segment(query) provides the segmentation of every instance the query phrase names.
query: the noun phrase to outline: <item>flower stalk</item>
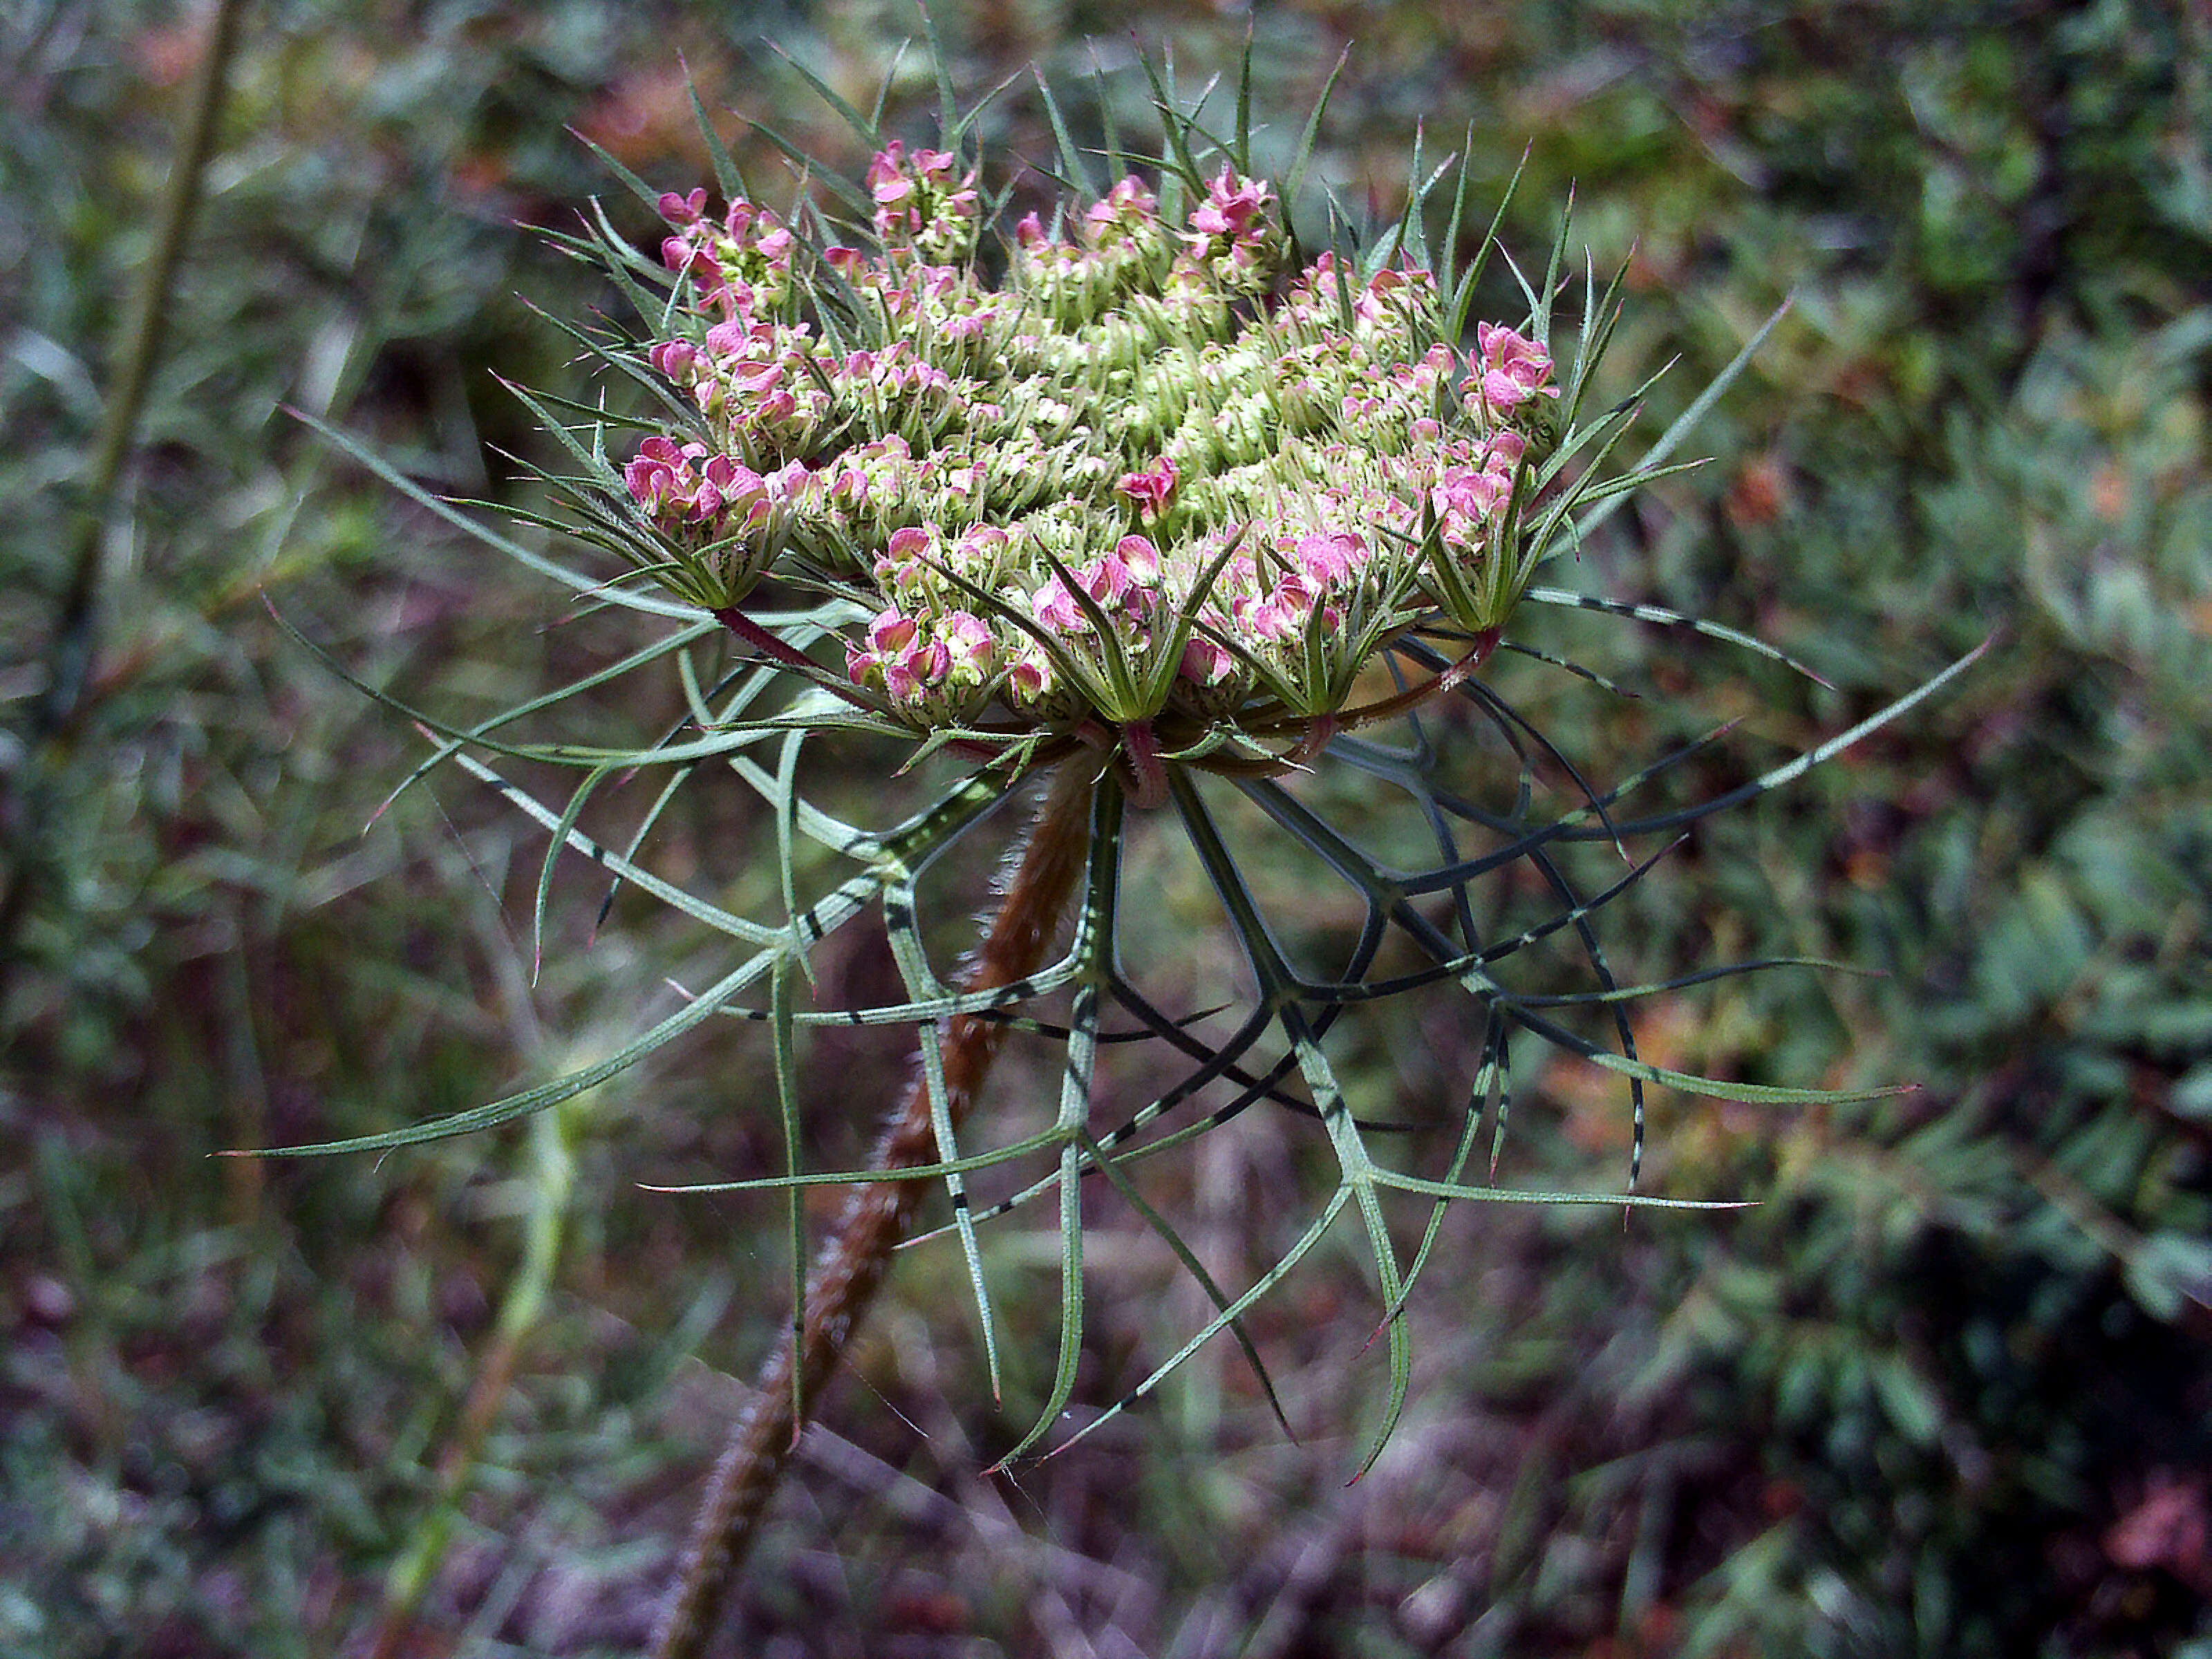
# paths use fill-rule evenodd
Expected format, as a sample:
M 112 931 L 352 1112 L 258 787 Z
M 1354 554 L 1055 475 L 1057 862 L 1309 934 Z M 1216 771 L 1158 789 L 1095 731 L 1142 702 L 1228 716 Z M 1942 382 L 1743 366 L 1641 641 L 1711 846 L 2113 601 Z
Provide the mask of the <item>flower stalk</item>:
M 68 578 L 47 646 L 45 684 L 32 706 L 26 736 L 27 754 L 17 764 L 19 798 L 0 821 L 0 1004 L 3 1004 L 17 964 L 19 936 L 32 913 L 33 893 L 48 855 L 46 820 L 52 808 L 54 756 L 82 715 L 97 647 L 102 545 L 166 339 L 173 290 L 199 208 L 227 99 L 228 72 L 240 35 L 244 0 L 218 0 L 208 24 L 148 255 L 133 285 L 118 339 L 114 372 L 89 465 L 81 483 L 83 504 L 67 553 Z
M 907 1236 L 928 1183 L 920 1180 L 879 1180 L 856 1187 L 807 1284 L 797 1327 L 761 1374 L 752 1400 L 715 1466 L 650 1649 L 653 1659 L 695 1659 L 718 1619 L 811 1408 L 885 1278 L 893 1253 Z M 1037 969 L 1086 862 L 1093 788 L 1113 787 L 1079 756 L 1056 767 L 1031 823 L 1026 843 L 962 983 L 970 992 L 994 990 L 1025 979 Z M 939 1040 L 947 1114 L 955 1128 L 965 1118 L 999 1052 L 1006 1028 L 1002 1022 L 961 1014 L 947 1021 Z M 906 1097 L 874 1149 L 871 1170 L 884 1172 L 923 1167 L 949 1154 L 939 1143 L 930 1091 L 918 1066 Z

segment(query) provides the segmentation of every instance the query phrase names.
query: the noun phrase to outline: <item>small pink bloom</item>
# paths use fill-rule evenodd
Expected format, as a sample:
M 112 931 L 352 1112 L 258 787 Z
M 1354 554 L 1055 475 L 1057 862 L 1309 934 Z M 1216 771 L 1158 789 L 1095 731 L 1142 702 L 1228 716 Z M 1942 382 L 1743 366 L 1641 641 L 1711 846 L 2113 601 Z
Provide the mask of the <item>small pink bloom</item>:
M 696 188 L 687 196 L 680 196 L 673 192 L 662 193 L 657 204 L 661 216 L 672 222 L 682 225 L 695 222 L 702 217 L 708 198 L 704 188 Z
M 1339 532 L 1304 536 L 1297 543 L 1296 550 L 1304 578 L 1317 587 L 1328 587 L 1348 580 L 1362 561 L 1364 549 L 1357 538 L 1347 532 Z
M 675 477 L 673 471 L 664 463 L 641 455 L 629 462 L 624 472 L 625 484 L 633 499 L 650 514 L 658 515 L 669 500 Z
M 1126 240 L 1133 233 L 1157 220 L 1158 199 L 1136 177 L 1127 175 L 1113 185 L 1106 198 L 1085 210 L 1085 226 L 1093 246 Z
M 1116 546 L 1115 556 L 1132 583 L 1146 587 L 1157 586 L 1160 577 L 1160 556 L 1153 543 L 1146 536 L 1133 534 L 1121 538 Z
M 1085 591 L 1104 609 L 1111 610 L 1118 607 L 1132 585 L 1129 569 L 1117 553 L 1109 553 L 1094 561 L 1079 574 L 1079 579 Z
M 963 532 L 956 543 L 956 552 L 961 563 L 987 566 L 994 565 L 1004 554 L 1012 539 L 1005 528 L 992 525 L 978 525 Z
M 900 664 L 919 690 L 939 685 L 950 672 L 952 664 L 951 652 L 943 640 L 921 639 L 910 645 Z
M 1261 182 L 1237 176 L 1226 161 L 1209 188 L 1207 200 L 1193 211 L 1190 219 L 1191 228 L 1206 235 L 1244 236 L 1261 213 L 1269 192 Z
M 664 264 L 672 270 L 703 276 L 713 272 L 716 267 L 711 255 L 687 238 L 670 237 L 662 240 L 661 250 Z
M 1018 658 L 1009 665 L 1007 676 L 1008 689 L 1017 702 L 1035 702 L 1042 699 L 1055 688 L 1056 676 L 1051 661 L 1032 648 Z
M 737 369 L 730 376 L 730 388 L 736 392 L 750 395 L 761 395 L 774 391 L 785 378 L 786 371 L 781 362 L 752 365 Z
M 1251 601 L 1239 619 L 1247 631 L 1256 640 L 1272 644 L 1288 639 L 1297 632 L 1301 613 L 1287 595 L 1279 590 Z
M 1438 517 L 1449 519 L 1480 520 L 1491 517 L 1506 490 L 1506 481 L 1495 472 L 1463 466 L 1447 467 L 1431 495 Z
M 868 624 L 867 635 L 871 646 L 875 651 L 886 656 L 905 649 L 913 641 L 917 631 L 917 623 L 895 609 L 889 609 L 880 613 Z
M 897 178 L 903 173 L 905 162 L 905 147 L 902 140 L 892 139 L 884 149 L 872 158 L 865 179 L 872 191 L 886 181 Z
M 1054 575 L 1035 591 L 1031 602 L 1031 611 L 1040 623 L 1057 633 L 1070 634 L 1084 631 L 1088 626 L 1087 619 L 1074 601 L 1059 576 Z
M 940 635 L 949 653 L 952 673 L 970 671 L 977 681 L 989 670 L 994 642 L 988 626 L 978 617 L 964 611 L 951 612 L 944 621 Z
M 1212 641 L 1194 634 L 1186 642 L 1178 671 L 1181 676 L 1204 688 L 1212 688 L 1228 678 L 1234 669 L 1235 659 L 1227 649 Z
M 1122 476 L 1116 486 L 1120 492 L 1132 499 L 1146 513 L 1157 518 L 1172 498 L 1180 477 L 1173 459 L 1163 455 L 1153 466 Z
M 704 355 L 689 340 L 678 339 L 658 343 L 651 348 L 648 356 L 654 367 L 669 380 L 685 386 L 691 385 L 705 365 Z
M 1478 324 L 1478 343 L 1483 359 L 1480 379 L 1483 397 L 1493 410 L 1507 414 L 1537 394 L 1558 398 L 1559 389 L 1547 384 L 1553 367 L 1550 355 L 1540 345 L 1502 325 Z

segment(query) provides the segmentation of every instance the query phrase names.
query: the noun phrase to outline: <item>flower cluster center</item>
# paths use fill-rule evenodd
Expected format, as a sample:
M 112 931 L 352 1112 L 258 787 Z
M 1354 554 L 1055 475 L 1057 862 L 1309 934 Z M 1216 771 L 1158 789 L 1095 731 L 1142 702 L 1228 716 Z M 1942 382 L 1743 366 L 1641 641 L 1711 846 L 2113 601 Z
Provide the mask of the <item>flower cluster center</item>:
M 868 167 L 869 246 L 805 235 L 760 204 L 738 199 L 710 216 L 704 191 L 661 198 L 678 296 L 649 360 L 689 400 L 695 424 L 647 440 L 624 472 L 634 522 L 654 541 L 668 586 L 711 611 L 732 610 L 769 574 L 817 584 L 856 603 L 843 665 L 853 697 L 905 729 L 1002 738 L 1170 717 L 1191 732 L 1274 730 L 1340 709 L 1362 668 L 1389 641 L 1426 620 L 1494 632 L 1526 581 L 1514 545 L 1534 415 L 1556 392 L 1545 347 L 1504 326 L 1481 325 L 1472 353 L 1444 337 L 1435 279 L 1406 258 L 1364 276 L 1333 251 L 1298 262 L 1273 188 L 1224 166 L 1174 214 L 1134 176 L 1091 204 L 1020 220 L 986 276 L 978 176 L 951 153 L 890 144 Z

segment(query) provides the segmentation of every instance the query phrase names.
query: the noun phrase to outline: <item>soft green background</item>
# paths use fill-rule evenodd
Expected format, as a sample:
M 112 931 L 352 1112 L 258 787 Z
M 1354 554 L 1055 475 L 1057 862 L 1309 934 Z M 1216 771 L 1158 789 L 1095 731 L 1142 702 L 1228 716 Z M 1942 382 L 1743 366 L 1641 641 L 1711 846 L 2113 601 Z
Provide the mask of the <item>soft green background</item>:
M 1350 1248 L 1308 1269 L 1254 1322 L 1301 1443 L 1285 1441 L 1232 1356 L 1209 1353 L 1158 1401 L 1066 1456 L 997 1480 L 979 1471 L 1024 1424 L 1049 1369 L 1054 1249 L 1016 1224 L 993 1245 L 1020 1346 L 1004 1411 L 994 1409 L 955 1254 L 907 1258 L 757 1559 L 729 1652 L 978 1654 L 2212 1654 L 2212 28 L 2201 5 L 1265 5 L 1173 25 L 1114 6 L 943 7 L 939 14 L 965 85 L 1035 63 L 1077 87 L 1132 29 L 1174 49 L 1186 86 L 1234 60 L 1247 29 L 1285 149 L 1348 40 L 1319 167 L 1353 207 L 1391 210 L 1417 125 L 1501 187 L 1526 146 L 1514 246 L 1534 249 L 1571 184 L 1601 265 L 1632 260 L 1622 356 L 1638 374 L 1680 354 L 1663 405 L 1722 363 L 1785 294 L 1796 302 L 1753 371 L 1705 428 L 1717 462 L 1593 546 L 1577 580 L 1748 627 L 1814 661 L 1835 690 L 1630 624 L 1528 624 L 1648 696 L 1616 702 L 1524 674 L 1578 757 L 1614 775 L 1722 718 L 1744 723 L 1691 781 L 1717 793 L 1839 726 L 1996 630 L 1997 647 L 1954 693 L 1784 793 L 1705 829 L 1613 915 L 1608 945 L 1626 978 L 1783 951 L 1862 963 L 1887 979 L 1789 975 L 1731 982 L 1646 1010 L 1644 1052 L 1664 1062 L 1792 1084 L 1914 1080 L 1916 1094 L 1797 1115 L 1656 1100 L 1647 1186 L 1678 1196 L 1752 1198 L 1759 1206 L 1714 1218 L 1493 1209 L 1458 1216 L 1414 1312 L 1423 1340 L 1419 1393 L 1392 1450 L 1365 1480 L 1342 1487 L 1379 1381 L 1377 1308 Z M 848 165 L 840 128 L 760 44 L 777 41 L 858 99 L 889 71 L 913 15 L 893 6 L 253 5 L 168 342 L 104 562 L 95 673 L 78 717 L 52 741 L 32 733 L 82 473 L 198 46 L 191 15 L 159 5 L 14 5 L 0 15 L 0 830 L 32 901 L 9 942 L 0 1076 L 0 1656 L 323 1654 L 359 1639 L 427 1510 L 534 1195 L 556 1190 L 514 1131 L 373 1161 L 270 1165 L 209 1161 L 215 1149 L 365 1133 L 463 1107 L 590 1060 L 708 961 L 699 941 L 625 900 L 594 938 L 599 889 L 567 872 L 542 977 L 531 985 L 529 827 L 457 773 L 363 827 L 420 745 L 404 721 L 335 680 L 269 619 L 264 596 L 365 680 L 464 720 L 599 660 L 606 635 L 563 625 L 559 596 L 459 539 L 315 441 L 280 405 L 319 413 L 438 489 L 508 492 L 511 450 L 532 452 L 495 375 L 572 386 L 562 339 L 519 299 L 575 313 L 605 297 L 526 227 L 568 228 L 605 173 L 570 127 L 660 183 L 702 176 L 684 65 L 712 106 L 764 120 Z M 779 1212 L 637 1190 L 778 1166 L 759 1058 L 718 1035 L 656 1057 L 573 1118 L 568 1229 L 483 1468 L 400 1652 L 631 1650 L 742 1377 L 784 1310 Z M 1257 1111 L 1161 1176 L 1157 1198 L 1221 1275 L 1249 1276 L 1296 1226 L 1312 1138 Z M 1102 1210 L 1081 1399 L 1109 1404 L 1201 1317 L 1204 1301 L 1140 1231 Z M 1526 1079 L 1501 1178 L 1524 1186 L 1619 1180 L 1627 1147 L 1619 1091 L 1558 1066 Z M 822 1158 L 853 1158 L 901 1061 L 896 1042 L 821 1042 L 809 1097 Z M 1409 1012 L 1348 1061 L 1370 1096 L 1435 1108 L 1463 1039 Z M 672 828 L 664 866 L 740 894 L 765 878 L 715 797 Z M 1039 107 L 1018 85 L 989 125 L 994 144 L 1049 154 Z M 823 965 L 833 990 L 884 994 L 882 963 L 853 949 Z M 1163 865 L 1161 925 L 1204 920 Z M 1192 1000 L 1228 958 L 1182 945 Z M 927 136 L 920 55 L 895 83 Z

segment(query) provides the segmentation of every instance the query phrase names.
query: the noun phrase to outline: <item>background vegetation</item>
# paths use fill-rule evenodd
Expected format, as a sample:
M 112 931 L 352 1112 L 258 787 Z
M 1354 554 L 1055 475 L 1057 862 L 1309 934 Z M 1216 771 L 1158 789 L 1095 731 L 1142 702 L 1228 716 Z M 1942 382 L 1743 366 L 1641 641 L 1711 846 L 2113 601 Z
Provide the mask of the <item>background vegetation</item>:
M 1092 120 L 1079 80 L 1132 29 L 1174 45 L 1186 85 L 1231 59 L 1250 27 L 1267 100 L 1287 126 L 1309 106 L 1346 42 L 1322 171 L 1389 210 L 1418 123 L 1500 185 L 1529 146 L 1510 240 L 1541 246 L 1570 183 L 1600 262 L 1632 262 L 1624 356 L 1688 388 L 1725 360 L 1784 293 L 1797 303 L 1707 432 L 1717 464 L 1617 519 L 1576 578 L 1751 628 L 1813 660 L 1835 690 L 1643 629 L 1537 619 L 1547 639 L 1645 690 L 1609 699 L 1539 672 L 1519 692 L 1619 771 L 1723 718 L 1744 723 L 1684 787 L 1711 793 L 1840 726 L 1993 630 L 2001 643 L 1958 691 L 1801 784 L 1702 830 L 1617 913 L 1610 938 L 1636 978 L 1718 955 L 1811 953 L 1887 970 L 1881 978 L 1766 974 L 1652 1007 L 1639 1030 L 1665 1062 L 1795 1083 L 1913 1079 L 1918 1092 L 1867 1107 L 1790 1115 L 1659 1099 L 1646 1185 L 1676 1196 L 1753 1197 L 1716 1218 L 1488 1207 L 1450 1223 L 1457 1271 L 1430 1275 L 1414 1412 L 1373 1474 L 1340 1485 L 1379 1376 L 1371 1291 L 1349 1251 L 1304 1273 L 1254 1325 L 1301 1442 L 1291 1443 L 1231 1354 L 1190 1365 L 1150 1408 L 1012 1480 L 979 1474 L 1050 1369 L 1028 1354 L 991 1407 L 953 1255 L 910 1254 L 787 1494 L 729 1652 L 2212 1655 L 2212 23 L 2200 5 L 1299 3 L 1199 24 L 1054 3 L 943 6 L 951 47 L 975 88 L 1035 60 Z M 908 15 L 891 5 L 266 4 L 249 8 L 123 500 L 110 515 L 84 697 L 56 725 L 38 719 L 131 276 L 207 35 L 198 14 L 149 3 L 19 5 L 0 20 L 0 801 L 12 891 L 0 1031 L 0 1655 L 629 1651 L 641 1635 L 702 1465 L 784 1310 L 774 1203 L 668 1198 L 636 1182 L 733 1176 L 777 1166 L 757 1050 L 716 1033 L 653 1060 L 541 1125 L 400 1156 L 307 1164 L 211 1161 L 217 1149 L 365 1133 L 492 1098 L 638 1026 L 698 943 L 648 908 L 592 933 L 599 889 L 565 871 L 538 983 L 527 939 L 534 830 L 458 774 L 375 815 L 419 753 L 414 734 L 331 677 L 273 623 L 263 595 L 363 678 L 459 720 L 603 661 L 621 643 L 549 611 L 549 590 L 494 563 L 318 441 L 284 407 L 326 416 L 437 489 L 511 495 L 527 422 L 494 374 L 559 387 L 565 344 L 517 295 L 570 315 L 605 301 L 531 230 L 616 198 L 584 134 L 659 182 L 704 177 L 685 92 L 840 155 L 841 129 L 759 44 L 775 41 L 856 95 L 891 70 Z M 1265 1113 L 1203 1143 L 1159 1197 L 1221 1277 L 1269 1261 L 1311 1146 Z M 1141 1226 L 1102 1206 L 1082 1395 L 1101 1406 L 1166 1352 L 1203 1304 Z M 1627 1149 L 1619 1091 L 1555 1066 L 1517 1109 L 1500 1179 L 1515 1185 L 1619 1181 Z M 863 1145 L 897 1039 L 817 1042 L 811 1128 L 832 1159 Z M 1418 1024 L 1378 1029 L 1348 1063 L 1369 1096 L 1444 1110 L 1464 1039 Z M 739 892 L 755 825 L 705 807 L 665 831 L 662 856 Z M 1018 1223 L 993 1243 L 1011 1323 L 1054 1316 Z M 1003 151 L 1050 153 L 1035 100 L 1010 92 L 992 137 Z M 896 981 L 865 948 L 824 963 L 830 990 L 880 997 Z M 1163 866 L 1166 931 L 1203 914 L 1192 877 Z M 1227 959 L 1179 949 L 1194 1005 L 1217 996 Z M 480 1430 L 482 1461 L 465 1482 L 440 1470 Z

